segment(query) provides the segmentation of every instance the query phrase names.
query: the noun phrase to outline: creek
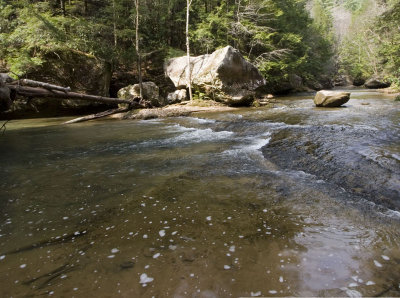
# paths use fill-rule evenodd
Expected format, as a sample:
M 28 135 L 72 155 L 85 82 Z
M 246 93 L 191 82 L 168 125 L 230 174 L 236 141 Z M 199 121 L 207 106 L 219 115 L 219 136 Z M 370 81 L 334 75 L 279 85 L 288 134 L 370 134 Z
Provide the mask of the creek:
M 1 137 L 0 172 L 0 292 L 2 297 L 52 295 L 60 297 L 218 297 L 265 296 L 400 296 L 400 103 L 374 90 L 352 90 L 351 100 L 343 108 L 315 108 L 310 94 L 278 98 L 272 107 L 239 109 L 228 113 L 202 113 L 195 116 L 152 120 L 100 121 L 69 125 L 59 125 L 65 118 L 10 121 Z

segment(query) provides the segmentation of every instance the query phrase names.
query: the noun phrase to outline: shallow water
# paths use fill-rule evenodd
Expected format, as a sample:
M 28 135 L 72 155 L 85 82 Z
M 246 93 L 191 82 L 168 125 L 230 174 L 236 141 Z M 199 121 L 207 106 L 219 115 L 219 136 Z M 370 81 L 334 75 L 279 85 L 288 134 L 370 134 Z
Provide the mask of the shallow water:
M 41 119 L 10 122 L 1 138 L 0 207 L 0 291 L 2 297 L 36 296 L 43 295 L 86 297 L 153 297 L 322 296 L 400 296 L 400 106 L 389 97 L 371 91 L 353 90 L 351 101 L 343 108 L 329 109 L 315 108 L 309 95 L 281 98 L 272 107 L 255 109 L 241 109 L 233 113 L 200 114 L 195 117 L 142 121 L 101 121 L 66 126 L 58 125 L 66 119 Z

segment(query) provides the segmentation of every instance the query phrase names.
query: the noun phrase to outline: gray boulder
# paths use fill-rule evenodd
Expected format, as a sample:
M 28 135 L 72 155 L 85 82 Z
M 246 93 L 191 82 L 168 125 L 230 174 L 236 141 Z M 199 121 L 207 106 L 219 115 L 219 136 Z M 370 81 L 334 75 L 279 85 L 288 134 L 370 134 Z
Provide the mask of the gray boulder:
M 143 89 L 143 99 L 150 101 L 151 105 L 157 107 L 161 106 L 162 105 L 162 101 L 160 100 L 159 89 L 157 85 L 153 82 L 144 82 L 142 83 Z M 123 88 L 118 91 L 118 98 L 124 99 L 133 100 L 136 98 L 140 97 L 140 88 L 139 84 L 133 84 L 135 85 L 130 85 Z
M 348 86 L 352 85 L 352 81 L 350 77 L 350 76 L 342 74 L 341 75 L 337 75 L 334 79 L 334 83 L 333 81 L 334 86 L 338 86 L 342 87 L 344 86 Z
M 360 77 L 357 77 L 353 79 L 353 85 L 356 86 L 360 86 L 364 85 L 366 81 L 364 81 L 366 80 Z
M 243 96 L 248 97 L 249 92 L 255 93 L 256 89 L 266 84 L 266 81 L 256 67 L 244 59 L 238 50 L 228 46 L 209 54 L 190 58 L 190 62 L 192 71 L 192 85 L 194 89 L 205 93 L 213 99 L 225 102 L 239 102 Z M 165 73 L 171 80 L 177 89 L 185 88 L 187 85 L 186 77 L 187 61 L 187 56 L 170 59 L 165 65 Z
M 317 107 L 338 107 L 348 102 L 350 98 L 350 94 L 349 92 L 345 92 L 329 91 L 324 90 L 317 92 L 317 93 L 314 99 L 314 102 Z
M 186 89 L 182 89 L 178 90 L 174 91 L 176 92 L 170 93 L 168 94 L 167 99 L 167 100 L 169 104 L 181 102 L 187 99 L 187 94 Z
M 372 77 L 365 83 L 365 87 L 371 89 L 377 89 L 390 87 L 391 83 L 386 81 L 383 79 L 379 77 Z
M 12 82 L 13 80 L 11 77 L 4 73 L 0 73 L 0 112 L 6 111 L 7 110 L 11 108 L 12 103 L 10 95 L 10 89 L 4 84 Z

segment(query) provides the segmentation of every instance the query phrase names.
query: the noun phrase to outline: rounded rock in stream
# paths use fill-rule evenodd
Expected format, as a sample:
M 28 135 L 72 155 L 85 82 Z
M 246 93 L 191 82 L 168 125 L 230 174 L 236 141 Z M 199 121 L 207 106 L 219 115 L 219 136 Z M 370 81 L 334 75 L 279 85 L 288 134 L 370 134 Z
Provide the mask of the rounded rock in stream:
M 350 100 L 350 94 L 349 92 L 345 92 L 329 91 L 324 90 L 317 92 L 317 93 L 314 99 L 314 102 L 317 107 L 338 107 L 346 103 Z

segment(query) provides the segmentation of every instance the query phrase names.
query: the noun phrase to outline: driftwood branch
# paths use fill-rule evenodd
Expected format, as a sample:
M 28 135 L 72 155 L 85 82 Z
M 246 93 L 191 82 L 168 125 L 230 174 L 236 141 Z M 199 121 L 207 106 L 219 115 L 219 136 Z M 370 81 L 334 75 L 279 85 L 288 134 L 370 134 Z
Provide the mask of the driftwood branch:
M 73 92 L 67 92 L 56 90 L 49 90 L 44 88 L 36 87 L 31 87 L 15 85 L 7 85 L 8 88 L 15 91 L 19 95 L 28 97 L 32 98 L 36 97 L 45 98 L 51 98 L 72 99 L 76 99 L 89 101 L 109 103 L 112 104 L 119 104 L 123 103 L 130 104 L 132 101 L 122 99 L 91 95 L 84 94 Z
M 20 84 L 24 86 L 36 87 L 40 87 L 44 88 L 48 90 L 56 90 L 66 92 L 70 92 L 72 88 L 68 87 L 63 87 L 55 85 L 42 82 L 38 81 L 31 80 L 27 79 L 23 79 L 18 81 L 19 83 Z
M 69 124 L 82 122 L 96 119 L 105 117 L 113 114 L 125 112 L 131 109 L 128 106 L 127 108 L 123 108 L 111 109 L 106 111 L 77 118 L 63 123 L 64 124 Z

